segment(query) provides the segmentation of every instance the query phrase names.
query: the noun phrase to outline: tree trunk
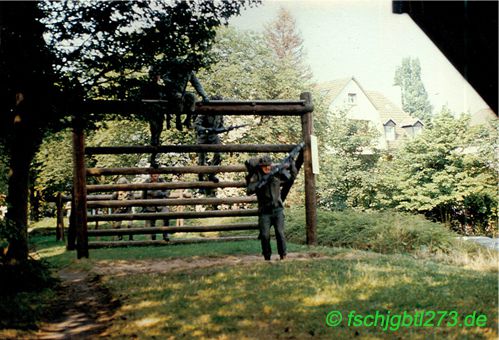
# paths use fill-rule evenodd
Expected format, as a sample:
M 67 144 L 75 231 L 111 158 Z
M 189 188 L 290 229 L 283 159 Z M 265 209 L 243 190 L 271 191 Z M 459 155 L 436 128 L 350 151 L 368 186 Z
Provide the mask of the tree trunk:
M 32 140 L 28 140 L 17 132 L 14 137 L 14 142 L 11 147 L 11 157 L 10 166 L 11 172 L 9 176 L 7 202 L 8 210 L 6 218 L 10 223 L 10 227 L 8 232 L 9 238 L 9 245 L 6 257 L 9 261 L 22 261 L 28 259 L 27 224 L 28 220 L 29 174 L 29 166 L 33 156 L 32 147 L 29 145 Z
M 6 257 L 9 262 L 13 263 L 27 260 L 28 256 L 27 234 L 30 164 L 41 141 L 44 131 L 50 122 L 54 120 L 53 112 L 54 84 L 51 55 L 46 48 L 43 36 L 44 27 L 35 19 L 40 16 L 37 2 L 0 2 L 0 142 L 5 143 L 6 149 L 10 156 L 10 169 L 9 173 L 7 201 L 8 211 L 6 216 L 7 228 L 4 232 L 9 243 Z

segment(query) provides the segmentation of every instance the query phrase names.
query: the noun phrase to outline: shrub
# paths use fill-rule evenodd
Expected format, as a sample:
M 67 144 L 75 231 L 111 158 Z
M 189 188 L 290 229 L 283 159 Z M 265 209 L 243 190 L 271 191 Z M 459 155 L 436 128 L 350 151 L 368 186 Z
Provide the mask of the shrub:
M 433 253 L 440 251 L 447 253 L 451 251 L 455 245 L 455 235 L 440 224 L 428 221 L 422 216 L 390 211 L 380 212 L 358 212 L 349 210 L 341 211 L 326 211 L 318 210 L 317 245 L 328 246 L 349 247 L 364 250 L 371 250 L 382 253 L 396 253 L 426 251 Z M 304 224 L 305 218 L 303 209 L 293 209 L 288 211 L 286 219 L 286 234 L 290 242 L 305 243 L 305 231 Z

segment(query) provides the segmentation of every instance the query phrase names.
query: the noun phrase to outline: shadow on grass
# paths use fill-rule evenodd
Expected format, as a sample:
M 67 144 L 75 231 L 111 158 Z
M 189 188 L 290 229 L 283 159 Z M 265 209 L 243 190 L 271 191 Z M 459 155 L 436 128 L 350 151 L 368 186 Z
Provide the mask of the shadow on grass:
M 382 257 L 371 259 L 366 258 L 337 260 L 325 259 L 303 262 L 265 263 L 248 266 L 201 269 L 190 272 L 167 275 L 136 275 L 124 278 L 110 278 L 108 283 L 116 294 L 121 294 L 125 304 L 119 312 L 121 319 L 111 328 L 110 335 L 148 337 L 157 336 L 166 337 L 170 336 L 190 338 L 214 338 L 226 336 L 230 338 L 276 338 L 280 337 L 305 338 L 314 336 L 320 338 L 348 338 L 356 336 L 377 337 L 395 336 L 401 338 L 464 338 L 477 339 L 498 338 L 494 326 L 497 322 L 497 281 L 495 275 L 439 265 L 429 268 L 409 260 L 399 264 Z M 486 328 L 441 327 L 401 327 L 395 331 L 363 327 L 348 327 L 345 316 L 352 310 L 361 315 L 380 313 L 403 314 L 417 311 L 456 311 L 460 314 L 476 312 L 486 315 L 488 319 Z M 325 315 L 332 310 L 339 310 L 345 318 L 340 326 L 329 329 L 325 324 Z

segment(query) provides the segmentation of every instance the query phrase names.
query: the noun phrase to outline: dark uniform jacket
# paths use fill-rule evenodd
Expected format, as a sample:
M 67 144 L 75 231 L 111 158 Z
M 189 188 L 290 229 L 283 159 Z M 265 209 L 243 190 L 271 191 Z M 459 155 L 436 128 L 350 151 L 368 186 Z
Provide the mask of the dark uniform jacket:
M 157 190 L 144 190 L 142 195 L 143 199 L 157 199 L 168 198 L 169 196 L 169 190 L 163 190 L 159 189 Z M 143 211 L 147 212 L 151 212 L 164 211 L 166 207 L 167 206 L 148 206 L 144 207 Z M 165 180 L 159 177 L 158 182 L 165 182 Z M 151 179 L 149 178 L 144 182 L 147 183 L 151 183 Z
M 293 161 L 289 170 L 286 169 L 274 175 L 261 189 L 256 188 L 265 175 L 260 168 L 249 178 L 249 182 L 247 188 L 247 194 L 250 195 L 256 193 L 258 201 L 258 207 L 259 213 L 271 213 L 273 209 L 282 208 L 283 204 L 281 197 L 281 191 L 280 187 L 284 183 L 295 179 L 297 172 Z
M 133 200 L 134 196 L 132 192 L 128 191 L 118 191 L 113 193 L 112 198 L 114 200 Z M 128 213 L 132 212 L 132 207 L 126 206 L 122 206 L 124 207 L 118 207 L 114 209 L 113 208 L 113 213 Z
M 218 134 L 212 133 L 206 133 L 206 128 L 212 129 L 216 129 L 223 128 L 223 115 L 198 115 L 195 120 L 194 125 L 198 138 L 198 144 L 218 144 L 220 139 Z

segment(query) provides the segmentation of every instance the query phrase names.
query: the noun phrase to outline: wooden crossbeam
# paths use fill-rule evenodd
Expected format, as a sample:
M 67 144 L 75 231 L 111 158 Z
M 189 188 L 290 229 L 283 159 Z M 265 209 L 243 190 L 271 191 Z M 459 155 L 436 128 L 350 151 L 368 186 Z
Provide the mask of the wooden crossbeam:
M 195 226 L 169 227 L 129 228 L 111 229 L 106 229 L 88 230 L 88 236 L 102 236 L 125 235 L 151 234 L 162 233 L 200 232 L 230 231 L 243 230 L 258 230 L 258 223 L 238 223 L 240 224 L 216 225 Z
M 306 113 L 313 111 L 313 105 L 305 100 L 291 101 L 285 101 L 274 100 L 270 101 L 220 101 L 200 102 L 196 103 L 196 114 L 203 114 L 242 115 L 258 115 L 281 116 L 300 116 Z
M 231 187 L 236 188 L 241 188 L 246 187 L 245 181 L 222 181 L 217 183 L 205 181 L 196 181 L 194 182 L 168 182 L 146 183 L 117 184 L 93 185 L 87 185 L 87 192 L 119 191 L 151 190 L 171 190 L 180 189 L 217 188 L 227 188 Z M 89 200 L 92 196 L 88 196 Z
M 313 111 L 313 106 L 311 102 L 304 100 L 284 100 L 232 101 L 214 100 L 206 103 L 200 102 L 196 103 L 195 114 L 213 115 L 217 114 L 230 115 L 253 115 L 276 116 L 300 116 L 306 113 Z M 130 101 L 110 100 L 89 100 L 73 104 L 69 111 L 79 114 L 93 113 L 94 114 L 119 114 L 124 115 L 139 114 L 153 110 L 162 110 L 167 113 L 170 109 L 168 101 L 164 100 Z
M 230 145 L 214 144 L 198 144 L 196 145 L 173 145 L 151 146 L 119 146 L 97 147 L 86 147 L 84 152 L 88 155 L 101 154 L 125 154 L 148 153 L 172 153 L 217 152 L 236 152 L 259 153 L 289 153 L 296 145 L 284 144 L 234 144 Z
M 187 173 L 204 174 L 208 174 L 224 172 L 247 172 L 245 165 L 227 165 L 225 166 L 189 166 L 171 167 L 149 168 L 88 168 L 86 172 L 87 176 L 119 175 L 130 175 L 153 174 L 183 174 Z
M 175 212 L 157 213 L 146 213 L 124 214 L 110 214 L 88 215 L 88 221 L 111 221 L 134 220 L 153 220 L 176 219 L 184 218 L 185 219 L 219 217 L 231 217 L 254 216 L 258 216 L 258 209 L 236 209 L 232 210 L 212 210 L 200 212 L 194 211 Z
M 98 241 L 88 242 L 88 247 L 91 249 L 114 247 L 142 246 L 160 246 L 164 245 L 187 244 L 197 243 L 214 242 L 227 242 L 236 241 L 253 240 L 257 240 L 257 236 L 252 236 L 248 235 L 246 236 L 234 236 L 211 238 L 206 237 L 198 238 L 178 238 L 172 239 L 168 241 L 160 240 L 134 241 Z
M 130 207 L 135 206 L 139 207 L 152 206 L 173 206 L 196 205 L 207 205 L 230 204 L 235 204 L 256 203 L 257 199 L 256 196 L 249 196 L 245 197 L 212 198 L 193 198 L 171 199 L 150 199 L 128 200 L 91 201 L 87 201 L 87 208 L 102 208 L 125 207 Z

